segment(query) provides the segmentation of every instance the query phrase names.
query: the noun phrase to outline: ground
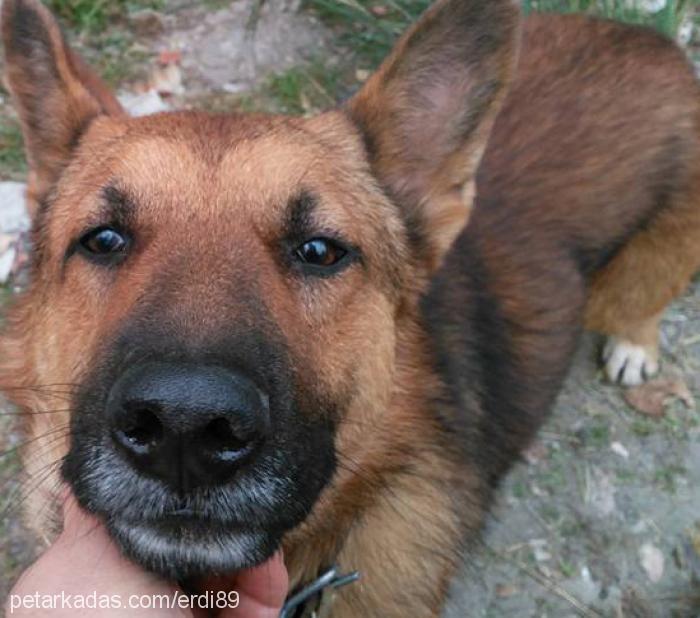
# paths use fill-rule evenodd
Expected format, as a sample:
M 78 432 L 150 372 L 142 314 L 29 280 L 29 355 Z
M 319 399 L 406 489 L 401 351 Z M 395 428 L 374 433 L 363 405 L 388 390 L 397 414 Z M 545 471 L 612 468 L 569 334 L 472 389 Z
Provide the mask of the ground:
M 604 383 L 595 361 L 600 342 L 590 334 L 583 341 L 569 380 L 538 442 L 524 463 L 515 469 L 506 482 L 479 556 L 470 559 L 455 596 L 463 605 L 453 616 L 485 617 L 520 616 L 554 617 L 575 616 L 694 617 L 700 615 L 700 491 L 700 413 L 676 399 L 657 420 L 638 412 L 626 403 L 622 389 Z M 700 403 L 700 281 L 669 309 L 663 324 L 664 375 L 680 377 Z
M 663 415 L 642 414 L 628 404 L 623 391 L 604 382 L 595 360 L 600 341 L 591 334 L 584 339 L 571 375 L 550 420 L 526 458 L 507 479 L 482 544 L 469 554 L 463 575 L 456 584 L 450 616 L 488 617 L 513 616 L 697 616 L 700 612 L 700 491 L 700 414 L 690 399 L 700 400 L 700 279 L 668 312 L 663 325 L 664 375 L 674 378 L 673 389 L 684 397 L 671 398 Z M 363 81 L 398 29 L 395 1 L 369 3 L 310 1 L 301 9 L 295 0 L 220 0 L 113 3 L 108 6 L 130 6 L 110 14 L 79 12 L 80 1 L 52 0 L 70 21 L 68 28 L 73 41 L 121 93 L 124 101 L 135 111 L 196 106 L 216 110 L 253 108 L 294 113 L 309 113 L 347 95 Z M 16 450 L 23 440 L 14 427 L 15 416 L 0 413 L 0 600 L 34 553 L 36 544 L 20 525 L 19 465 Z M 4 98 L 0 103 L 0 180 L 22 180 L 26 171 L 15 116 Z M 359 5 L 367 19 L 378 20 L 382 27 L 353 29 L 339 23 L 344 9 Z M 0 307 L 10 302 L 11 289 L 0 286 Z M 347 53 L 348 42 L 357 53 Z

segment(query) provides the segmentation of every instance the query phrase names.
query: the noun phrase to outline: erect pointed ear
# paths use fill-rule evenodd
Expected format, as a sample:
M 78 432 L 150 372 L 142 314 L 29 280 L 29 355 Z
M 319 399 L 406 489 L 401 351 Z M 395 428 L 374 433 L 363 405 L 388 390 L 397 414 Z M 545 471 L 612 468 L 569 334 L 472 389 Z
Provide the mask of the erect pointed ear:
M 2 8 L 2 36 L 5 54 L 6 82 L 10 90 L 21 121 L 27 157 L 32 175 L 34 193 L 40 198 L 53 185 L 70 159 L 72 152 L 92 120 L 102 114 L 123 114 L 119 104 L 104 84 L 68 46 L 55 19 L 39 0 L 4 0 Z
M 437 265 L 467 221 L 473 200 L 475 175 L 496 115 L 499 110 L 515 68 L 518 47 L 520 14 L 513 0 L 438 0 L 399 41 L 390 55 L 357 95 L 349 103 L 348 112 L 363 134 L 374 173 L 392 198 L 403 208 L 408 222 L 416 227 L 432 265 Z

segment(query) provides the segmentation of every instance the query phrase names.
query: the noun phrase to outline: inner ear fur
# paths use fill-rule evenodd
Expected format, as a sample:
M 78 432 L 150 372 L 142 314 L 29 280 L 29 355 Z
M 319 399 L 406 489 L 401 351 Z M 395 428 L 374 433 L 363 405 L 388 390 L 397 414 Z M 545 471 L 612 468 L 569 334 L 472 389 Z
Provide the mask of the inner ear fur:
M 2 7 L 2 35 L 6 68 L 5 81 L 10 91 L 22 125 L 26 153 L 31 173 L 32 191 L 39 199 L 51 188 L 70 159 L 73 151 L 92 120 L 102 114 L 118 115 L 124 113 L 116 99 L 96 74 L 69 48 L 55 19 L 39 0 L 4 0 Z
M 468 220 L 474 196 L 474 180 L 492 125 L 504 99 L 515 69 L 519 40 L 520 11 L 512 0 L 438 0 L 402 37 L 386 60 L 347 106 L 347 112 L 363 135 L 373 172 L 389 195 L 403 210 L 407 221 L 418 238 L 429 261 L 435 268 Z

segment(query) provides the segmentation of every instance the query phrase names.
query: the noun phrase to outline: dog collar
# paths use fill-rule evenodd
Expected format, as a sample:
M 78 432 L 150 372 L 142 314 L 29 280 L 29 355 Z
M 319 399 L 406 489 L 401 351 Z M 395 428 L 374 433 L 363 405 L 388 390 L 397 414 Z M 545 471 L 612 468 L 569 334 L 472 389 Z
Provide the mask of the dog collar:
M 336 590 L 357 581 L 360 577 L 359 571 L 355 571 L 345 575 L 339 575 L 337 567 L 333 566 L 324 572 L 315 580 L 287 599 L 279 618 L 325 618 L 329 615 L 330 607 Z

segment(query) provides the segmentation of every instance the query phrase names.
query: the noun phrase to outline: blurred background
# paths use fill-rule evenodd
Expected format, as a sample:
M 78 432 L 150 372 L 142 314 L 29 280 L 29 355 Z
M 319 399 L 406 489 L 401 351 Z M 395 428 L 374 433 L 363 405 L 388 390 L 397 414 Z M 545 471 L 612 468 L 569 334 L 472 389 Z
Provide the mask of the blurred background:
M 691 290 L 671 308 L 663 324 L 662 346 L 665 352 L 663 376 L 650 387 L 624 392 L 603 382 L 596 363 L 597 337 L 588 336 L 552 419 L 505 487 L 483 546 L 471 560 L 455 593 L 454 616 L 485 617 L 514 616 L 656 616 L 700 617 L 700 415 L 695 402 L 700 400 L 700 282 L 697 278 Z M 196 107 L 216 112 L 252 110 L 309 115 L 345 99 L 365 81 L 398 36 L 430 3 L 426 0 L 47 0 L 46 4 L 59 16 L 72 43 L 116 90 L 122 103 L 133 115 Z M 0 87 L 0 315 L 23 284 L 28 222 L 23 206 L 25 163 L 19 126 L 6 91 Z M 678 41 L 700 71 L 700 0 L 522 0 L 524 12 L 579 12 L 651 27 Z M 0 404 L 0 606 L 10 585 L 38 548 L 21 524 L 21 507 L 31 484 L 21 489 L 18 453 L 24 440 L 16 427 L 17 417 Z

